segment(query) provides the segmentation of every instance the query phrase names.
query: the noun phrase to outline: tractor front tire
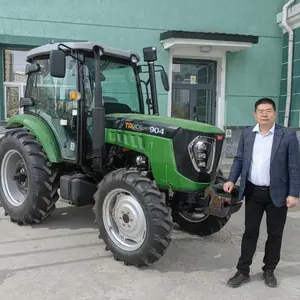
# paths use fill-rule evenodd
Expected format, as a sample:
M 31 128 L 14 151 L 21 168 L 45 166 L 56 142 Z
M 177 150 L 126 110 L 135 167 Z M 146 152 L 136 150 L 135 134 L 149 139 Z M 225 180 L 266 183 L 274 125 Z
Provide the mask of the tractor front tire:
M 173 225 L 171 215 L 171 210 L 167 207 L 165 199 L 165 194 L 160 192 L 155 183 L 148 178 L 144 177 L 137 170 L 119 169 L 108 174 L 98 185 L 98 191 L 94 194 L 95 204 L 93 208 L 101 237 L 106 245 L 106 250 L 110 250 L 113 253 L 115 260 L 123 261 L 125 265 L 133 265 L 136 267 L 142 267 L 153 263 L 161 258 L 165 253 L 171 241 L 171 236 Z
M 48 217 L 55 208 L 55 204 L 59 197 L 58 193 L 59 183 L 59 172 L 48 160 L 40 144 L 30 132 L 24 128 L 19 128 L 8 131 L 1 140 L 0 147 L 0 199 L 6 215 L 10 216 L 11 221 L 18 223 L 19 225 L 40 223 L 44 219 Z

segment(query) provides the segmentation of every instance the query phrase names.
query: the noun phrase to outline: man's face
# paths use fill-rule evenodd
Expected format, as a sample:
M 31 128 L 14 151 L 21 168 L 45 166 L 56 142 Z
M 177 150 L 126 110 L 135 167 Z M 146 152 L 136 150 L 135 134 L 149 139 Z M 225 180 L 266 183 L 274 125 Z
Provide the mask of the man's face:
M 277 112 L 274 110 L 272 105 L 267 103 L 263 104 L 258 105 L 256 110 L 254 114 L 254 116 L 259 125 L 265 125 L 270 124 L 270 125 L 274 123 L 277 115 Z

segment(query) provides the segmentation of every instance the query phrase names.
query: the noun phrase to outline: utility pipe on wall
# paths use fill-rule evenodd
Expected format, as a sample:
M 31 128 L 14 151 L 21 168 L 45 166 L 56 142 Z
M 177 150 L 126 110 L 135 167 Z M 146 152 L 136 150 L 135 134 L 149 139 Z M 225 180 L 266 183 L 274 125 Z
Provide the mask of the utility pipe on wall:
M 289 122 L 290 110 L 292 86 L 292 81 L 293 59 L 293 50 L 294 38 L 294 34 L 293 30 L 289 27 L 287 23 L 288 13 L 288 7 L 296 0 L 289 0 L 283 7 L 282 13 L 283 12 L 282 24 L 285 29 L 288 33 L 289 38 L 288 41 L 288 60 L 287 81 L 287 89 L 286 102 L 284 120 L 284 127 L 288 127 Z

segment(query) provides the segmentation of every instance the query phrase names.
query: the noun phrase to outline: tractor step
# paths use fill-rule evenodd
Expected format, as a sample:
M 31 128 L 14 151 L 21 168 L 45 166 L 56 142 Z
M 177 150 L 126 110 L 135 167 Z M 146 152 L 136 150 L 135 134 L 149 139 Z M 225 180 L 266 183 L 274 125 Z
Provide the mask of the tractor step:
M 87 205 L 94 204 L 93 196 L 97 190 L 97 185 L 89 181 L 87 176 L 83 174 L 76 174 L 74 175 L 65 175 L 61 176 L 60 181 L 60 195 L 62 199 L 77 207 Z

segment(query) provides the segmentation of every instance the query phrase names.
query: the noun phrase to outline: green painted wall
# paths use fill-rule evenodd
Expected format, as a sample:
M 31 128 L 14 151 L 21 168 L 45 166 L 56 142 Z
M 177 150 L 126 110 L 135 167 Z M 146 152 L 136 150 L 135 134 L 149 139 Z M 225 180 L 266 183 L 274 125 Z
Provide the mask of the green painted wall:
M 279 99 L 280 87 L 279 83 L 280 79 L 282 44 L 282 32 L 276 21 L 276 14 L 281 11 L 285 1 L 261 1 L 261 6 L 256 8 L 262 9 L 265 7 L 264 13 L 266 17 L 264 26 L 260 22 L 260 12 L 257 13 L 258 23 L 256 28 L 253 28 L 251 21 L 249 28 L 252 28 L 252 34 L 259 35 L 259 43 L 255 45 L 250 49 L 235 53 L 227 53 L 227 67 L 226 106 L 226 125 L 233 126 L 254 125 L 255 121 L 252 115 L 254 109 L 254 105 L 257 100 L 262 97 L 271 97 L 278 106 Z
M 235 126 L 252 125 L 255 121 L 252 114 L 254 110 L 254 105 L 257 100 L 262 97 L 271 97 L 278 106 L 280 76 L 281 58 L 281 52 L 282 38 L 260 37 L 259 44 L 253 45 L 252 49 L 247 50 L 236 53 L 228 53 L 227 58 L 227 82 L 226 93 L 227 125 Z
M 290 111 L 290 115 L 289 126 L 296 127 L 300 127 L 300 27 L 294 31 L 294 47 L 293 72 L 292 91 Z M 280 88 L 279 111 L 279 117 L 278 119 L 280 124 L 284 124 L 284 118 L 286 101 L 287 87 L 287 72 L 288 50 L 288 34 L 285 32 L 283 41 L 282 62 L 281 77 Z
M 105 0 L 99 1 L 87 0 L 83 2 L 77 0 L 69 1 L 53 0 L 49 1 L 31 0 L 26 1 L 20 0 L 2 0 L 0 15 L 0 43 L 19 43 L 21 37 L 22 43 L 43 41 L 35 38 L 45 38 L 50 40 L 54 37 L 60 39 L 94 40 L 111 46 L 134 50 L 140 54 L 143 46 L 155 45 L 158 49 L 158 62 L 168 68 L 169 56 L 168 51 L 164 50 L 159 40 L 160 33 L 169 30 L 184 30 L 218 32 L 259 35 L 260 39 L 259 44 L 248 50 L 238 53 L 229 53 L 227 57 L 227 76 L 226 99 L 227 114 L 226 121 L 227 125 L 249 125 L 252 121 L 247 109 L 252 109 L 255 100 L 262 96 L 271 96 L 277 100 L 279 89 L 282 37 L 281 32 L 276 22 L 276 14 L 281 11 L 284 0 L 253 0 L 249 1 L 233 0 L 228 1 L 212 0 L 192 0 L 186 1 L 164 0 L 154 0 L 147 2 L 136 0 L 119 1 L 115 0 Z M 165 115 L 167 111 L 167 94 L 159 84 L 160 112 Z M 14 38 L 10 36 L 20 36 Z M 31 42 L 28 36 L 32 38 Z

